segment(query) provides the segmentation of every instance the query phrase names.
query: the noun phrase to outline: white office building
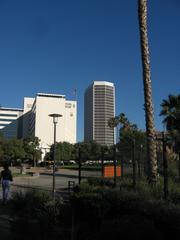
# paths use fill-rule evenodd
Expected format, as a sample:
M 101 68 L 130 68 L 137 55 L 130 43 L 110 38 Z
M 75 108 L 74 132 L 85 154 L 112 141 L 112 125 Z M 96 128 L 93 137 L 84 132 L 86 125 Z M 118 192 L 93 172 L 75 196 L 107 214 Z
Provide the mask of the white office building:
M 35 98 L 27 97 L 24 98 L 24 109 L 14 108 L 4 108 L 0 107 L 0 130 L 3 134 L 6 139 L 17 138 L 38 137 L 40 140 L 40 147 L 43 153 L 42 155 L 42 159 L 47 151 L 49 151 L 50 147 L 54 142 L 54 128 L 53 119 L 49 115 L 54 113 L 62 115 L 58 120 L 56 127 L 56 141 L 61 142 L 65 141 L 73 144 L 76 143 L 77 117 L 77 102 L 66 99 L 65 95 L 53 94 L 38 93 Z
M 54 128 L 53 119 L 48 115 L 55 113 L 63 115 L 58 120 L 56 127 L 56 141 L 61 142 L 66 141 L 73 144 L 76 143 L 76 137 L 77 115 L 77 102 L 75 101 L 66 100 L 65 95 L 52 94 L 38 93 L 35 98 L 30 98 L 24 97 L 24 104 L 23 127 L 23 138 L 30 136 L 38 137 L 40 140 L 40 147 L 43 152 L 43 156 L 54 142 Z
M 113 117 L 115 116 L 115 87 L 113 83 L 105 81 L 95 81 L 86 89 L 84 97 L 84 140 L 87 141 L 95 140 L 98 143 L 105 145 L 110 145 L 114 144 L 115 140 L 115 130 L 108 127 L 108 120 Z

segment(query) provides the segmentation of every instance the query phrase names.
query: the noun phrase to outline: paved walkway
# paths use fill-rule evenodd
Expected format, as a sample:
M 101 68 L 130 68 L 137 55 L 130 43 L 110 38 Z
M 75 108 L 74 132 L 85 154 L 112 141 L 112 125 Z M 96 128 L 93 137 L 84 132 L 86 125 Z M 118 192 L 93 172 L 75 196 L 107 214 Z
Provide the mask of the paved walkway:
M 38 172 L 41 174 L 38 176 L 32 176 L 27 174 L 23 176 L 14 177 L 14 181 L 11 184 L 11 193 L 14 192 L 18 191 L 22 189 L 26 189 L 31 188 L 44 190 L 49 191 L 53 190 L 52 189 L 52 181 L 53 179 L 52 174 L 52 170 L 48 170 L 44 168 L 35 168 L 30 169 L 27 169 L 27 172 Z M 63 193 L 68 191 L 68 182 L 70 181 L 74 181 L 76 185 L 78 182 L 78 171 L 76 170 L 61 169 L 56 173 L 55 180 L 55 184 L 56 192 L 60 193 L 64 194 Z M 88 171 L 82 171 L 82 181 L 88 176 L 97 176 L 101 174 L 99 171 L 99 173 L 91 171 L 87 172 Z M 20 172 L 20 169 L 14 168 L 10 170 L 15 173 Z M 2 187 L 0 187 L 0 199 L 2 199 Z

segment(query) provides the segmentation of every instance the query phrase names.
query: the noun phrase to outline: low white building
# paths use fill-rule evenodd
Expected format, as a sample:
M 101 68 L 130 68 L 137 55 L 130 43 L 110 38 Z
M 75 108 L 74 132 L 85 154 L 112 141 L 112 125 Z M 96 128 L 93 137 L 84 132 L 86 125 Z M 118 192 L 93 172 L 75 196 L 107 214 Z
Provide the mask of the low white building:
M 27 137 L 32 136 L 38 137 L 40 139 L 40 143 L 41 149 L 43 153 L 42 158 L 54 142 L 54 128 L 53 119 L 49 115 L 54 113 L 63 115 L 58 120 L 56 127 L 56 141 L 61 142 L 66 141 L 70 143 L 76 143 L 76 137 L 77 115 L 77 102 L 75 101 L 66 100 L 65 95 L 52 94 L 38 93 L 35 98 L 30 98 L 24 97 L 24 104 L 23 127 L 23 138 Z
M 1 131 L 3 135 L 6 139 L 17 138 L 21 138 L 22 136 L 22 119 L 21 117 L 23 113 L 23 109 L 15 108 L 8 108 L 0 107 L 0 133 Z

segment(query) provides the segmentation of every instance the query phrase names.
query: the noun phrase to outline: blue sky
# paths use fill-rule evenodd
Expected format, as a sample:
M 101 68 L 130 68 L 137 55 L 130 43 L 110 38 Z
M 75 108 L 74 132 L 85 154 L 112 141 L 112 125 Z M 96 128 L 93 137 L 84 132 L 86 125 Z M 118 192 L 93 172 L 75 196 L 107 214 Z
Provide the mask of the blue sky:
M 70 99 L 74 99 L 73 90 L 77 87 L 78 113 L 78 140 L 83 140 L 84 102 L 83 96 L 86 88 L 94 80 L 103 80 L 115 82 L 116 90 L 116 113 L 125 112 L 130 121 L 137 123 L 140 128 L 145 128 L 145 123 L 143 105 L 144 100 L 141 61 L 139 43 L 139 35 L 137 11 L 137 0 L 131 0 L 15 0 L 0 0 L 0 75 L 1 85 L 0 104 L 5 107 L 22 107 L 24 96 L 34 96 L 38 92 L 65 94 Z M 161 118 L 159 116 L 161 102 L 169 93 L 178 94 L 180 90 L 180 0 L 148 0 L 148 23 L 152 78 L 154 107 L 155 113 L 155 125 L 157 129 L 162 130 Z

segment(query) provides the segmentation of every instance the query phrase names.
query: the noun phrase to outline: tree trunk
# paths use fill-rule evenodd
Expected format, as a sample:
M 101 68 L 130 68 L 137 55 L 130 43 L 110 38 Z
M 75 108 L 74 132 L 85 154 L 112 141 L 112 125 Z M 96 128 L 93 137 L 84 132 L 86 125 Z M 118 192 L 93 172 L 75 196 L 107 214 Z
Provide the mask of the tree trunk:
M 166 143 L 167 145 L 167 140 L 165 135 L 163 131 L 162 135 L 163 149 L 163 169 L 164 185 L 164 199 L 167 200 L 168 194 L 168 168 L 167 153 L 167 148 Z
M 152 96 L 151 81 L 150 70 L 149 51 L 148 46 L 147 25 L 147 0 L 139 0 L 138 3 L 139 7 L 138 12 L 139 10 L 139 23 L 140 33 L 141 53 L 142 61 L 143 75 L 144 95 L 145 105 L 144 103 L 145 111 L 146 126 L 147 142 L 147 151 L 148 169 L 148 173 L 149 181 L 152 183 L 156 183 L 157 179 L 157 161 L 156 154 L 155 133 L 154 124 L 153 111 Z
M 104 151 L 105 150 L 101 149 L 101 172 L 102 178 L 104 175 Z
M 117 162 L 116 157 L 116 146 L 114 143 L 113 151 L 113 155 L 114 169 L 114 187 L 116 187 L 116 183 L 117 177 L 116 178 L 117 174 L 116 172 L 117 170 L 117 165 L 116 160 Z
M 81 165 L 82 167 L 81 160 L 81 150 L 79 147 L 78 158 L 78 182 L 80 185 L 81 181 Z
M 125 177 L 124 176 L 124 156 L 122 154 L 121 159 L 121 178 Z
M 180 152 L 178 152 L 179 159 L 178 160 L 178 177 L 180 183 Z
M 133 174 L 133 186 L 135 189 L 136 185 L 136 167 L 135 152 L 135 141 L 133 138 L 132 143 L 132 160 Z

